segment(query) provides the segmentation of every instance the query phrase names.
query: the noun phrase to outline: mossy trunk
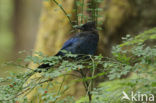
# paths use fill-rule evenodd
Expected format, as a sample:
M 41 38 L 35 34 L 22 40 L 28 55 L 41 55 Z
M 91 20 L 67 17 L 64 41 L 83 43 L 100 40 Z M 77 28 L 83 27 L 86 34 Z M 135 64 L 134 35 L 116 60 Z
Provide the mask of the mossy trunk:
M 135 35 L 140 33 L 138 32 L 142 32 L 156 26 L 156 13 L 154 13 L 156 9 L 156 0 L 115 0 L 104 0 L 100 5 L 101 8 L 103 8 L 103 10 L 101 13 L 102 19 L 99 20 L 103 21 L 103 24 L 101 25 L 103 29 L 101 32 L 100 39 L 99 52 L 106 56 L 108 56 L 111 54 L 110 52 L 112 45 L 113 45 L 121 43 L 121 37 L 125 36 L 127 34 Z
M 102 15 L 102 19 L 98 19 L 104 24 L 101 25 L 103 29 L 100 33 L 100 41 L 98 51 L 98 53 L 102 53 L 104 55 L 111 55 L 110 50 L 113 44 L 115 44 L 121 42 L 121 37 L 129 33 L 137 33 L 147 28 L 147 29 L 156 26 L 156 18 L 155 20 L 156 15 L 152 12 L 154 12 L 156 3 L 155 0 L 150 0 L 150 2 L 147 1 L 149 0 L 143 0 L 139 2 L 136 0 L 104 0 L 99 6 L 104 9 L 103 10 L 100 14 Z M 70 31 L 72 29 L 70 24 L 68 20 L 64 14 L 59 8 L 56 4 L 48 2 L 49 1 L 44 1 L 43 4 L 43 8 L 40 20 L 40 26 L 35 47 L 35 51 L 40 51 L 47 55 L 51 56 L 55 54 L 56 54 L 63 44 L 65 40 L 67 40 L 71 35 Z M 86 94 L 83 86 L 82 83 L 74 83 L 70 88 L 69 92 L 68 92 L 64 95 L 71 95 L 77 98 Z M 60 2 L 64 8 L 69 14 L 73 14 L 72 9 L 73 11 L 74 5 L 75 0 L 60 0 Z M 65 81 L 65 84 L 68 84 L 73 78 L 72 76 L 68 76 Z M 29 98 L 31 98 L 34 96 L 36 92 L 33 92 L 28 95 Z M 62 81 L 62 78 L 57 79 Z M 143 8 L 146 6 L 148 8 Z M 143 20 L 146 19 L 146 21 Z
M 43 7 L 41 16 L 40 21 L 40 26 L 36 42 L 35 47 L 35 51 L 39 51 L 47 55 L 51 56 L 57 53 L 65 41 L 66 40 L 70 37 L 71 25 L 70 25 L 68 20 L 64 14 L 58 7 L 56 4 L 47 2 L 43 2 Z M 65 82 L 64 85 L 70 85 L 70 89 L 67 90 L 63 97 L 69 95 L 74 96 L 77 98 L 85 94 L 85 91 L 83 86 L 81 82 L 79 82 L 71 83 L 70 81 L 74 80 L 74 77 L 72 76 L 66 76 Z M 74 4 L 74 0 L 65 0 L 67 1 L 62 1 L 60 2 L 64 8 L 67 12 L 67 13 L 72 14 L 72 9 Z M 35 88 L 35 90 L 28 94 L 27 96 L 29 100 L 32 100 L 37 102 L 38 97 L 35 95 L 37 95 L 37 91 Z M 54 90 L 54 88 L 50 89 L 48 90 L 57 91 L 58 90 L 60 85 L 57 85 Z M 56 82 L 61 82 L 63 78 L 59 77 L 61 78 L 57 78 Z M 29 65 L 33 68 L 37 65 L 30 64 L 32 65 Z M 32 78 L 33 78 L 39 75 L 34 75 Z

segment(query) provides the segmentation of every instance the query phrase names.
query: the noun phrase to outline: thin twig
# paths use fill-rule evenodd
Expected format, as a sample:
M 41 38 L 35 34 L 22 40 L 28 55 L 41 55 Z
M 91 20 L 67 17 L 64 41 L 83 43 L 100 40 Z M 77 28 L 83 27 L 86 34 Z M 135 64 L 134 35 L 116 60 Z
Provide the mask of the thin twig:
M 50 0 L 51 3 L 53 1 L 63 12 L 69 21 L 73 28 L 73 25 L 71 20 L 69 16 L 68 15 L 68 14 L 62 6 L 63 5 L 61 5 L 55 0 Z
M 57 95 L 59 95 L 64 82 L 65 78 L 65 77 L 64 75 L 62 82 L 58 91 Z
M 84 14 L 84 0 L 82 0 L 82 7 L 81 11 L 82 13 L 81 20 L 81 24 L 83 24 Z
M 75 7 L 76 19 L 76 25 L 80 24 L 78 22 L 78 10 L 77 1 L 75 1 Z
M 82 75 L 83 81 L 84 86 L 86 91 L 89 98 L 89 103 L 91 103 L 92 97 L 92 96 L 88 87 L 89 87 L 89 85 L 87 81 L 84 81 L 84 78 L 86 78 L 86 75 L 82 72 L 84 71 L 80 70 L 80 74 Z

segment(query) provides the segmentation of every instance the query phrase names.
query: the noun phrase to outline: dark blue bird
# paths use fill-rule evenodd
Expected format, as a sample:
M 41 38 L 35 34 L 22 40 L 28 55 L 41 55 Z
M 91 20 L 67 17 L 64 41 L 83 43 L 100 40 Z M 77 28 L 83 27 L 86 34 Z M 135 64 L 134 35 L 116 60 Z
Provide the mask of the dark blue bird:
M 87 22 L 87 23 L 82 25 L 82 26 L 76 28 L 81 30 L 81 32 L 74 34 L 76 35 L 70 38 L 70 39 L 66 41 L 61 49 L 55 56 L 62 56 L 66 55 L 62 52 L 62 50 L 66 50 L 67 52 L 71 52 L 73 54 L 85 54 L 94 55 L 96 51 L 99 39 L 99 36 L 97 31 L 96 28 L 95 22 Z M 50 67 L 49 64 L 43 64 L 38 67 L 39 68 L 43 68 Z

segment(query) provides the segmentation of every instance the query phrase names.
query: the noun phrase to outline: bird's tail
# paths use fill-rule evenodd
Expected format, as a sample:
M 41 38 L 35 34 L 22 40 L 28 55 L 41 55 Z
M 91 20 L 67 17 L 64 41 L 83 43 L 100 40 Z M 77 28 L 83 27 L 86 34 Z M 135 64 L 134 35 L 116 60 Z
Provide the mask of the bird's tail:
M 37 67 L 39 68 L 45 68 L 52 67 L 48 64 L 41 64 L 41 65 Z
M 35 71 L 36 72 L 42 73 L 41 72 L 43 71 L 41 70 L 46 70 L 46 71 L 52 67 L 54 65 L 50 65 L 47 63 L 48 64 L 42 63 L 44 64 L 39 65 Z M 62 56 L 64 54 L 62 52 L 58 52 L 58 53 L 53 56 Z
M 45 71 L 46 71 L 52 67 L 52 65 L 46 64 L 43 64 L 39 65 L 35 71 L 36 72 L 37 72 L 41 73 L 43 69 Z

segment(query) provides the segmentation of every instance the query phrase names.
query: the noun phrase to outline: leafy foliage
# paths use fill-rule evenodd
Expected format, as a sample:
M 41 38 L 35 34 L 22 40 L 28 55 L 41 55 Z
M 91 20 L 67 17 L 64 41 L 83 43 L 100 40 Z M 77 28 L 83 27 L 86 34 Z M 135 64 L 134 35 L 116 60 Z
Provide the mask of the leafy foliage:
M 134 38 L 130 37 L 130 35 L 128 35 L 122 39 L 124 40 L 123 44 L 118 45 L 114 47 L 113 47 L 112 51 L 113 57 L 110 62 L 108 61 L 107 60 L 104 64 L 104 68 L 102 69 L 109 71 L 107 75 L 111 81 L 103 82 L 98 85 L 100 86 L 96 88 L 92 91 L 93 97 L 93 103 L 131 103 L 133 102 L 128 100 L 124 100 L 122 101 L 121 99 L 123 96 L 122 92 L 124 91 L 129 94 L 130 96 L 132 91 L 136 93 L 143 93 L 148 95 L 151 94 L 156 95 L 156 82 L 155 78 L 156 78 L 155 72 L 156 68 L 156 46 L 151 47 L 147 45 L 145 45 L 145 41 L 150 39 L 152 40 L 156 38 L 153 38 L 156 34 L 155 32 L 156 30 L 155 28 L 152 29 L 144 32 Z M 80 100 L 76 102 L 81 103 L 85 103 L 89 102 L 87 98 L 85 97 Z M 125 78 L 125 77 L 128 73 L 129 77 L 130 78 Z
M 156 84 L 155 78 L 156 78 L 155 74 L 156 60 L 156 46 L 152 47 L 148 46 L 143 42 L 135 42 L 135 45 L 130 42 L 138 40 L 136 38 L 132 38 L 129 35 L 123 38 L 123 42 L 124 46 L 122 44 L 112 47 L 112 57 L 104 57 L 101 55 L 96 56 L 86 55 L 76 55 L 69 53 L 63 57 L 57 56 L 52 56 L 48 57 L 39 52 L 36 53 L 36 56 L 27 56 L 24 61 L 27 63 L 32 62 L 36 64 L 49 63 L 52 67 L 48 70 L 42 69 L 41 75 L 34 78 L 29 78 L 35 74 L 39 74 L 35 71 L 38 69 L 34 70 L 25 65 L 16 64 L 17 67 L 26 68 L 26 71 L 18 74 L 12 73 L 10 77 L 4 78 L 0 78 L 0 101 L 4 103 L 20 101 L 27 103 L 27 99 L 26 95 L 30 93 L 34 88 L 38 88 L 39 93 L 38 97 L 46 103 L 52 102 L 61 103 L 67 102 L 72 103 L 76 102 L 81 103 L 91 102 L 96 103 L 120 103 L 125 101 L 121 101 L 122 91 L 126 91 L 128 94 L 132 91 L 137 92 L 141 92 L 149 94 L 156 94 L 155 90 Z M 82 81 L 86 91 L 87 96 L 83 98 L 78 101 L 75 101 L 74 97 L 69 96 L 64 98 L 62 96 L 71 86 L 67 84 L 65 85 L 61 85 L 64 83 L 65 77 L 70 75 L 76 78 L 70 82 L 72 83 L 75 82 Z M 59 91 L 48 91 L 48 87 L 52 88 L 56 85 L 59 85 Z M 99 79 L 106 82 L 100 82 L 98 87 L 92 85 Z M 58 82 L 54 81 L 55 79 L 63 76 L 62 82 Z M 42 83 L 47 84 L 46 87 L 42 87 Z M 31 81 L 27 82 L 28 78 Z M 76 74 L 72 72 L 76 72 Z M 151 29 L 154 30 L 156 29 Z M 62 51 L 65 52 L 67 51 Z

